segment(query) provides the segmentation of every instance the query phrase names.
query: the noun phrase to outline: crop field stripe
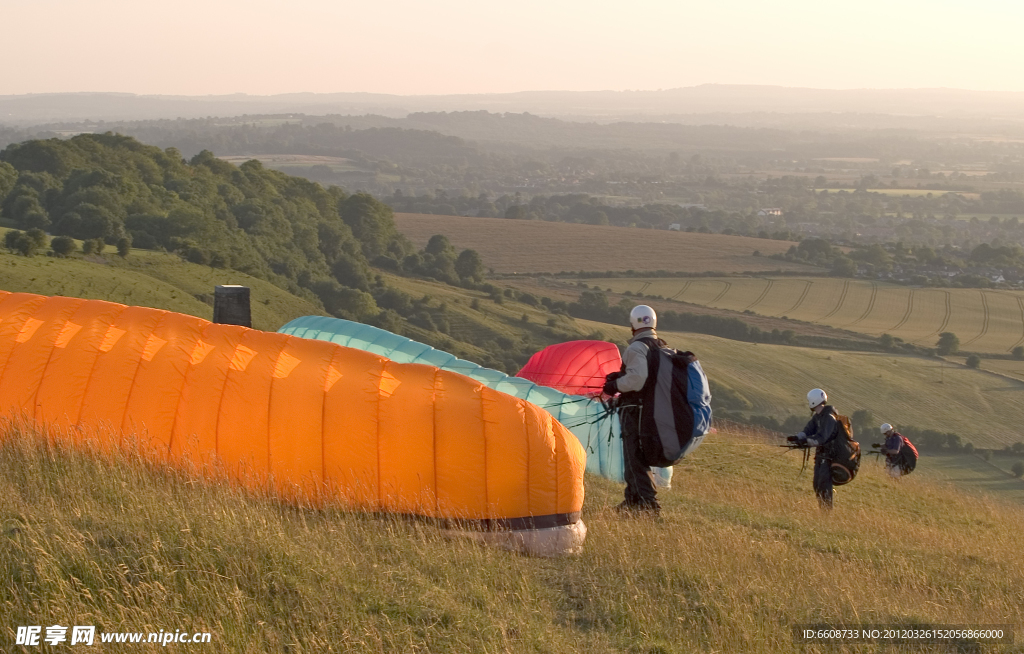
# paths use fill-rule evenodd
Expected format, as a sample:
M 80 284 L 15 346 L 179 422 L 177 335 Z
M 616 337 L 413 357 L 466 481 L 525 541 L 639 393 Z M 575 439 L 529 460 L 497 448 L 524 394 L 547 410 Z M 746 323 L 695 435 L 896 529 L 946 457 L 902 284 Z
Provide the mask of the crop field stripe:
M 671 300 L 675 300 L 681 297 L 692 283 L 692 281 L 686 281 L 678 292 L 669 298 Z M 1024 312 L 1024 305 L 1022 305 L 1022 312 Z
M 981 299 L 983 307 L 983 320 L 982 329 L 980 333 L 964 343 L 963 345 L 966 346 L 972 344 L 986 335 L 989 329 L 990 319 L 990 313 L 987 300 L 987 294 L 983 291 L 981 291 Z
M 768 294 L 772 287 L 774 283 L 774 281 L 768 278 L 766 286 L 760 295 L 749 305 L 744 309 L 747 310 L 753 309 L 757 305 L 763 301 Z
M 944 291 L 945 297 L 945 314 L 943 322 L 937 330 L 930 335 L 935 335 L 944 332 L 951 318 L 951 293 L 948 291 Z M 1024 306 L 1022 306 L 1022 311 L 1024 311 Z
M 805 287 L 803 291 L 793 306 L 784 313 L 788 314 L 795 311 L 801 306 L 808 294 L 812 286 L 812 281 L 803 280 Z
M 1020 338 L 1007 350 L 1012 352 L 1012 349 L 1024 343 L 1024 299 L 1018 296 L 1016 299 L 1021 312 L 1022 334 Z
M 872 288 L 867 307 L 860 317 L 858 318 L 848 326 L 856 325 L 866 319 L 870 314 L 873 309 L 877 296 L 878 290 L 878 286 L 876 282 L 871 282 L 871 286 Z
M 836 314 L 842 307 L 846 299 L 850 285 L 850 280 L 845 280 L 836 307 L 832 309 L 829 313 L 822 317 L 820 320 L 825 320 Z
M 642 293 L 646 291 L 646 289 L 650 287 L 651 283 L 651 282 L 647 281 L 643 283 L 641 287 L 638 291 L 638 293 Z
M 915 290 L 911 289 L 908 295 L 908 303 L 906 311 L 903 317 L 896 325 L 891 328 L 891 331 L 896 331 L 906 323 L 911 317 L 913 309 Z
M 718 301 L 730 291 L 732 287 L 732 283 L 728 282 L 721 282 L 725 284 L 725 288 L 713 299 L 709 303 L 710 306 Z

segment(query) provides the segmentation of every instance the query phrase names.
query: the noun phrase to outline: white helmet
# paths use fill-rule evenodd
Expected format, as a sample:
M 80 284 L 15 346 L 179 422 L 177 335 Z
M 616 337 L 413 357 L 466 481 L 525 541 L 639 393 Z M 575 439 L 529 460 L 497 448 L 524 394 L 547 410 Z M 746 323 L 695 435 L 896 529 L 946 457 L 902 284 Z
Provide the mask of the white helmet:
M 887 423 L 883 423 L 880 427 L 880 432 L 883 434 L 889 434 L 887 433 L 893 430 L 893 426 L 891 424 Z
M 808 392 L 807 397 L 809 408 L 813 409 L 818 406 L 825 403 L 827 400 L 827 394 L 821 389 L 815 388 Z
M 656 312 L 650 306 L 644 305 L 638 305 L 631 310 L 630 317 L 630 324 L 633 330 L 637 330 L 656 327 L 657 319 Z

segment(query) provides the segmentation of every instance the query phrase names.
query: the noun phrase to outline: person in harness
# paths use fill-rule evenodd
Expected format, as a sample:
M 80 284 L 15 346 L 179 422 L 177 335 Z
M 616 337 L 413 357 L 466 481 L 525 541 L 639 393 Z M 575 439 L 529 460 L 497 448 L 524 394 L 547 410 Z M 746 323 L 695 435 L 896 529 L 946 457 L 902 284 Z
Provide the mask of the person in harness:
M 801 433 L 787 437 L 787 441 L 803 447 L 816 447 L 813 476 L 813 488 L 821 508 L 828 511 L 833 507 L 832 444 L 840 432 L 836 409 L 827 403 L 827 394 L 821 389 L 815 388 L 808 392 L 807 401 L 813 415 Z
M 662 344 L 655 331 L 657 319 L 654 309 L 646 305 L 638 305 L 630 312 L 630 324 L 632 335 L 623 357 L 622 371 L 608 374 L 602 391 L 609 396 L 621 393 L 618 403 L 624 456 L 625 500 L 615 508 L 621 513 L 642 513 L 657 516 L 660 512 L 654 477 L 645 459 L 640 439 L 641 395 L 648 378 L 648 359 L 649 345 L 640 339 L 653 339 Z
M 886 439 L 883 444 L 873 444 L 880 452 L 886 456 L 886 471 L 892 479 L 898 479 L 914 470 L 918 457 L 917 451 L 908 439 L 894 429 L 890 423 L 885 423 L 880 426 L 880 430 Z

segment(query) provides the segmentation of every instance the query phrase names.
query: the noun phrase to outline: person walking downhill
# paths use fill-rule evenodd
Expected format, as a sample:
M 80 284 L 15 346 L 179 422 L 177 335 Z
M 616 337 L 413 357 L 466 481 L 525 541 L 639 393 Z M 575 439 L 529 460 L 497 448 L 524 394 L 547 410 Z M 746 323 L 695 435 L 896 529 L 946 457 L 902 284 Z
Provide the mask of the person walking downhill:
M 918 453 L 916 449 L 905 436 L 896 431 L 890 423 L 883 423 L 880 427 L 880 431 L 886 438 L 884 443 L 872 445 L 886 456 L 886 471 L 890 477 L 897 480 L 915 470 L 918 457 Z

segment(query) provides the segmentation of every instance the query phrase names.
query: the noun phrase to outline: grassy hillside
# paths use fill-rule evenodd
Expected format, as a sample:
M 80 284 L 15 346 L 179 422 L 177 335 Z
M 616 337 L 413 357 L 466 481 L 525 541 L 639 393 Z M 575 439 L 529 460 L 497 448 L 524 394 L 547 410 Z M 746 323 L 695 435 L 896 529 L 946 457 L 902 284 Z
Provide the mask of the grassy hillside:
M 0 640 L 12 649 L 17 625 L 92 624 L 100 631 L 209 631 L 208 652 L 609 652 L 814 652 L 792 642 L 791 625 L 806 622 L 919 624 L 1024 624 L 1024 569 L 1019 564 L 1019 536 L 1024 528 L 1022 509 L 961 493 L 914 475 L 896 484 L 868 465 L 854 483 L 838 491 L 836 511 L 821 516 L 795 456 L 777 456 L 779 450 L 721 433 L 677 469 L 673 490 L 662 493 L 664 509 L 660 522 L 622 520 L 610 510 L 622 492 L 616 484 L 590 477 L 584 515 L 590 531 L 581 556 L 552 560 L 528 558 L 446 537 L 419 522 L 288 506 L 271 497 L 254 497 L 188 472 L 149 467 L 127 454 L 105 459 L 4 428 L 0 448 L 0 604 L 5 608 Z M 139 644 L 131 652 L 165 651 L 156 644 Z M 845 651 L 879 651 L 857 645 Z
M 1024 420 L 1024 382 L 925 357 L 874 353 L 835 351 L 776 345 L 744 343 L 705 335 L 658 332 L 671 346 L 694 350 L 712 381 L 720 381 L 746 397 L 753 404 L 752 412 L 784 417 L 805 414 L 805 395 L 810 388 L 820 387 L 826 390 L 837 408 L 848 415 L 858 409 L 870 409 L 878 421 L 953 432 L 980 447 L 998 448 L 1021 441 L 1019 426 Z M 624 341 L 629 333 L 626 328 L 580 321 Z
M 217 269 L 187 262 L 175 255 L 134 249 L 124 260 L 115 254 L 96 256 L 61 258 L 42 256 L 29 257 L 0 253 L 0 288 L 9 291 L 99 299 L 127 304 L 164 309 L 211 319 L 214 288 L 217 284 L 242 284 L 250 287 L 253 324 L 254 328 L 276 331 L 282 324 L 298 316 L 324 313 L 321 306 L 293 295 L 266 281 L 230 269 Z
M 923 346 L 933 347 L 941 332 L 953 332 L 960 338 L 962 350 L 1005 354 L 1024 342 L 1024 292 L 998 290 L 914 288 L 870 281 L 827 278 L 770 278 L 673 279 L 642 278 L 589 280 L 594 284 L 618 293 L 631 292 L 735 311 L 748 311 L 767 316 L 790 318 L 876 336 L 886 333 Z
M 432 235 L 443 233 L 457 249 L 471 248 L 479 252 L 486 266 L 499 273 L 525 273 L 575 271 L 675 271 L 696 273 L 710 271 L 726 273 L 781 270 L 814 272 L 816 268 L 752 255 L 756 250 L 765 255 L 787 252 L 792 242 L 736 236 L 550 222 L 396 213 L 395 220 L 396 227 L 418 247 L 423 247 Z

